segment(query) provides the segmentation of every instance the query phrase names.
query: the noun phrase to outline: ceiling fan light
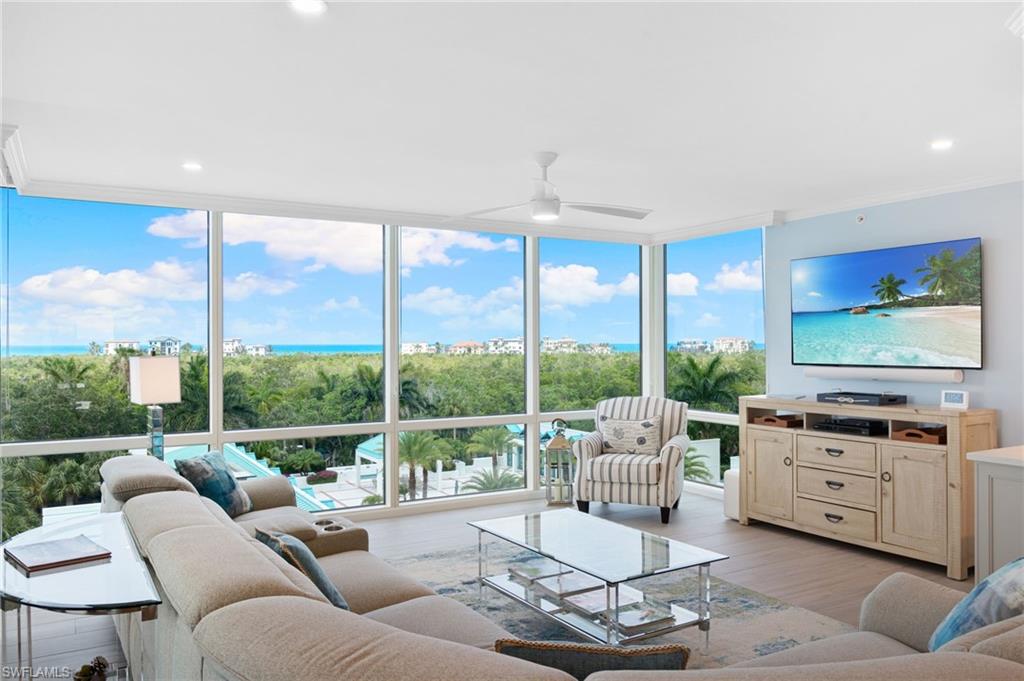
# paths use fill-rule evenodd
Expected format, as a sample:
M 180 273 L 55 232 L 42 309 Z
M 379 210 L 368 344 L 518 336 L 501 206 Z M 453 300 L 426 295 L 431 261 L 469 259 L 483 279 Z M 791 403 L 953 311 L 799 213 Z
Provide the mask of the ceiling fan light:
M 537 221 L 553 221 L 559 219 L 560 209 L 560 200 L 557 198 L 545 199 L 535 199 L 531 201 L 531 218 Z

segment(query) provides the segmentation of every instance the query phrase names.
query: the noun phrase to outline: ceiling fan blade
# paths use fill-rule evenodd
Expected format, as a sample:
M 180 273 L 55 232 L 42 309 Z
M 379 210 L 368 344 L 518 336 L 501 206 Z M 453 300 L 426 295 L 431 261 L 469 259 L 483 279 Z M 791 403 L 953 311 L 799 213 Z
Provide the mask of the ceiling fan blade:
M 562 206 L 579 210 L 625 218 L 641 220 L 645 218 L 652 210 L 648 209 L 614 205 L 576 202 L 562 202 Z
M 448 222 L 456 220 L 474 217 L 487 214 L 525 206 L 529 205 L 529 202 L 523 202 L 521 203 L 513 204 L 485 209 L 468 213 L 448 217 L 443 220 L 443 222 Z

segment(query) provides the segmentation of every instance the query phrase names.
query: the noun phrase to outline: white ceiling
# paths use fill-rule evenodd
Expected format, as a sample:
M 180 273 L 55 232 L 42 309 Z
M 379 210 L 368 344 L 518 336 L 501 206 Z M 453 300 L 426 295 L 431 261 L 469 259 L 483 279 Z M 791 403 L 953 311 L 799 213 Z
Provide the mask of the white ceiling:
M 292 13 L 286 2 L 96 3 L 3 3 L 3 123 L 18 126 L 29 190 L 69 191 L 65 182 L 406 212 L 449 215 L 528 199 L 534 150 L 551 149 L 563 154 L 550 173 L 563 199 L 626 204 L 655 209 L 643 222 L 564 211 L 562 223 L 647 236 L 775 209 L 805 211 L 944 187 L 1015 179 L 1022 174 L 1022 52 L 1024 44 L 1004 27 L 1015 3 L 820 4 L 734 3 L 699 4 L 335 3 L 315 20 Z M 952 137 L 957 143 L 951 152 L 933 153 L 928 144 L 936 137 Z M 185 160 L 200 160 L 204 172 L 191 175 L 180 168 Z M 528 220 L 525 212 L 499 214 L 500 220 Z

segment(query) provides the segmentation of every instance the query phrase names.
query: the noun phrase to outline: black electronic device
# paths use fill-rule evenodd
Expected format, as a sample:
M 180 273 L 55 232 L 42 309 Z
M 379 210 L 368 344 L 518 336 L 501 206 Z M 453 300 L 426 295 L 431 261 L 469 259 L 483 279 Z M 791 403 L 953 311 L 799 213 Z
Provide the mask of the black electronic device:
M 833 417 L 813 424 L 812 429 L 821 431 L 864 436 L 879 436 L 887 433 L 887 425 L 885 421 L 869 419 L 842 417 Z
M 817 401 L 821 402 L 870 406 L 886 406 L 907 404 L 907 395 L 887 393 L 869 393 L 842 391 L 817 393 Z

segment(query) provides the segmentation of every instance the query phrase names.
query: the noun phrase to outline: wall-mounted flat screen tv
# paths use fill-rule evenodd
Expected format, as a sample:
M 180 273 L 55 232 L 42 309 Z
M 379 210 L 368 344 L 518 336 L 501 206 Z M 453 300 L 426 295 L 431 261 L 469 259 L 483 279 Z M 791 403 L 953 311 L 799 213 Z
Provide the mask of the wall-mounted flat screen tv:
M 982 266 L 980 237 L 958 240 L 791 260 L 792 362 L 797 365 L 982 369 Z

